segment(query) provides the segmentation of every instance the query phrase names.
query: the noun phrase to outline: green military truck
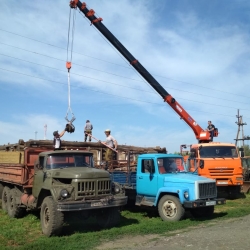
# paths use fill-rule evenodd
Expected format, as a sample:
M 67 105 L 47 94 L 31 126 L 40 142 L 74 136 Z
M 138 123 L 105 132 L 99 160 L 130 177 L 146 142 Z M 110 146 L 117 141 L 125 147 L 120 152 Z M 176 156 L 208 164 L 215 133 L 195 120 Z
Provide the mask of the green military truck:
M 63 227 L 65 215 L 78 212 L 79 220 L 83 220 L 88 215 L 97 217 L 97 223 L 104 228 L 115 226 L 119 223 L 120 217 L 120 208 L 127 204 L 127 198 L 111 180 L 110 175 L 107 171 L 95 168 L 94 163 L 93 153 L 83 148 L 74 146 L 72 142 L 66 150 L 62 150 L 54 151 L 52 145 L 40 145 L 38 141 L 23 142 L 13 145 L 4 145 L 0 146 L 0 198 L 2 198 L 2 209 L 7 212 L 10 217 L 15 218 L 19 218 L 23 216 L 26 211 L 36 210 L 40 210 L 40 216 L 42 232 L 47 236 L 59 235 Z

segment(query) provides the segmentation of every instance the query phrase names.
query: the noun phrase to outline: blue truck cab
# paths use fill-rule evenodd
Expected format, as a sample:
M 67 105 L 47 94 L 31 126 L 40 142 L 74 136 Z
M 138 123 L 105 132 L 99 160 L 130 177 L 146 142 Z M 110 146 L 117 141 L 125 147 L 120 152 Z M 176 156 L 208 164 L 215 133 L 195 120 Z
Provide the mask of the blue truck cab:
M 215 205 L 225 204 L 225 198 L 217 198 L 217 189 L 215 180 L 202 177 L 190 172 L 185 171 L 183 156 L 172 154 L 152 153 L 154 154 L 144 154 L 138 155 L 136 171 L 131 171 L 128 163 L 128 171 L 114 171 L 110 172 L 113 181 L 122 188 L 130 201 L 132 200 L 136 206 L 148 206 L 157 208 L 160 216 L 165 221 L 177 221 L 183 218 L 185 211 L 189 210 L 194 217 L 210 216 L 213 214 Z

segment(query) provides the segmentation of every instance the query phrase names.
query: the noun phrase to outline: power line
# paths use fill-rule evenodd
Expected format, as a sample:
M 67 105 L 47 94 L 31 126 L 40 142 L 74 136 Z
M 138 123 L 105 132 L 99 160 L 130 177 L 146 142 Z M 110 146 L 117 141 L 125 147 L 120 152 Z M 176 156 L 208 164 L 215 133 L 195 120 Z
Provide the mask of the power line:
M 103 94 L 117 97 L 131 100 L 139 102 L 164 106 L 161 104 L 152 102 L 144 101 L 132 98 L 121 96 L 97 90 L 95 90 L 84 87 L 73 85 L 72 86 L 76 88 L 85 89 L 90 91 L 97 92 Z M 41 80 L 57 83 L 62 85 L 66 85 L 68 84 L 60 82 L 52 80 L 51 80 L 44 78 L 30 75 L 14 71 L 1 68 L 0 69 L 1 70 L 7 71 L 9 72 L 26 76 L 34 78 Z M 199 111 L 195 110 L 190 110 L 192 111 L 205 113 L 218 115 L 223 116 L 224 116 L 235 117 L 231 115 L 219 114 L 214 113 L 210 112 Z
M 119 77 L 124 78 L 135 81 L 142 82 L 144 81 L 136 79 L 135 79 L 128 77 L 119 75 L 105 71 L 97 69 L 87 66 L 79 64 L 78 64 L 74 62 L 74 66 L 75 65 L 86 68 L 97 71 L 112 75 Z M 64 60 L 50 56 L 36 52 L 25 49 L 15 46 L 0 42 L 0 44 L 1 44 L 11 47 L 22 50 L 28 52 L 32 53 L 46 57 L 60 61 L 66 62 L 64 61 L 66 60 Z M 19 60 L 21 60 L 20 58 Z
M 149 91 L 141 89 L 135 88 L 125 85 L 115 83 L 108 81 L 102 80 L 95 78 L 75 73 L 70 73 L 73 75 L 75 75 L 93 80 L 108 83 L 119 86 L 136 90 L 146 92 L 157 95 L 158 94 L 153 91 Z M 45 65 L 36 63 L 26 60 L 18 58 L 3 54 L 0 53 L 0 55 L 1 55 L 19 60 L 33 64 L 49 68 L 55 70 L 63 72 L 65 72 L 65 70 L 60 70 L 62 69 L 55 68 Z M 199 103 L 206 104 L 214 106 L 218 106 L 222 107 L 231 108 L 235 109 L 235 107 L 231 107 L 222 105 L 208 103 L 195 101 L 183 98 L 179 98 L 179 99 L 196 102 Z M 197 95 L 202 96 L 213 98 L 215 98 L 215 97 L 207 95 L 195 93 L 193 92 L 181 90 L 183 92 L 189 93 Z M 216 99 L 224 100 L 232 102 L 244 104 L 249 104 L 247 103 L 229 100 L 228 99 L 218 98 L 216 96 Z M 169 87 L 169 89 L 180 91 L 179 89 Z M 60 59 L 54 58 L 55 59 L 62 61 L 65 61 Z M 241 108 L 241 110 L 249 110 L 247 109 Z M 50 57 L 52 58 L 54 57 Z
M 50 46 L 64 50 L 68 50 L 67 49 L 51 44 L 43 42 L 42 41 L 27 37 L 16 33 L 4 30 L 0 28 L 0 31 L 2 31 L 18 36 L 37 42 Z M 107 63 L 116 65 L 122 67 L 128 68 L 130 69 L 132 68 L 122 65 L 118 64 L 104 60 L 94 57 L 81 53 L 73 51 L 71 52 L 81 55 L 97 60 L 102 61 Z
M 176 82 L 183 83 L 196 86 L 207 89 L 213 90 L 219 92 L 230 94 L 235 96 L 239 96 L 247 98 L 249 98 L 249 97 L 232 93 L 225 91 L 212 88 L 208 87 L 201 86 L 197 84 L 187 82 L 173 79 L 174 78 L 171 78 L 159 75 L 154 74 L 154 76 L 156 76 L 171 80 Z M 67 49 L 51 44 L 43 42 L 39 40 L 27 37 L 16 33 L 5 30 L 0 28 L 0 32 L 1 31 L 12 34 L 13 35 L 19 36 L 37 42 L 50 46 L 65 50 L 67 50 Z M 127 68 L 131 70 L 134 70 L 134 68 L 129 67 L 114 63 L 104 60 L 83 54 L 78 52 L 72 51 L 74 53 L 85 56 L 90 58 L 108 63 L 113 64 L 118 66 Z M 80 14 L 82 14 L 81 11 Z M 85 18 L 84 15 L 83 17 Z M 99 32 L 98 34 L 100 35 Z M 35 53 L 37 52 L 32 52 Z M 39 54 L 38 52 L 37 54 Z M 106 71 L 105 73 L 107 73 Z

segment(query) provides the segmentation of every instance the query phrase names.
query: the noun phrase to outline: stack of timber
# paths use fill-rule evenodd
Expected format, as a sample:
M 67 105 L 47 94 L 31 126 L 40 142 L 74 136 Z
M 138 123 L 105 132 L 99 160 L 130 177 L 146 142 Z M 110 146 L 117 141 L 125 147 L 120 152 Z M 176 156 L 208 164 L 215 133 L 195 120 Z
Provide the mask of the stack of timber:
M 118 145 L 118 154 L 113 153 L 112 170 L 121 171 L 136 171 L 136 165 L 137 155 L 141 154 L 150 153 L 167 153 L 166 148 L 156 147 L 141 147 L 129 145 Z M 92 142 L 70 141 L 66 141 L 62 140 L 61 147 L 65 150 L 81 150 L 88 151 L 93 153 L 94 157 L 95 166 L 99 168 L 105 168 L 105 158 L 104 156 L 107 149 L 102 143 L 98 142 Z M 14 158 L 19 157 L 23 160 L 23 153 L 26 148 L 37 148 L 50 151 L 54 149 L 53 144 L 53 140 L 31 140 L 25 141 L 21 139 L 16 143 L 12 144 L 0 145 L 0 151 L 12 152 Z

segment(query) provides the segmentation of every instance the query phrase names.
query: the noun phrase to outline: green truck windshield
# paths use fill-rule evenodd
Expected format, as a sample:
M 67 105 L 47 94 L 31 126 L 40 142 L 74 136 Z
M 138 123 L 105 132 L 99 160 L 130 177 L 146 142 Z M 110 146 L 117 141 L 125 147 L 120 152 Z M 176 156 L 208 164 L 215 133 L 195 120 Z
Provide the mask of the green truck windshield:
M 93 161 L 93 157 L 92 155 L 80 154 L 79 153 L 75 154 L 69 154 L 71 153 L 67 154 L 61 154 L 55 155 L 57 154 L 51 155 L 49 155 L 47 159 L 46 166 L 47 169 L 70 168 L 71 167 L 94 167 Z

